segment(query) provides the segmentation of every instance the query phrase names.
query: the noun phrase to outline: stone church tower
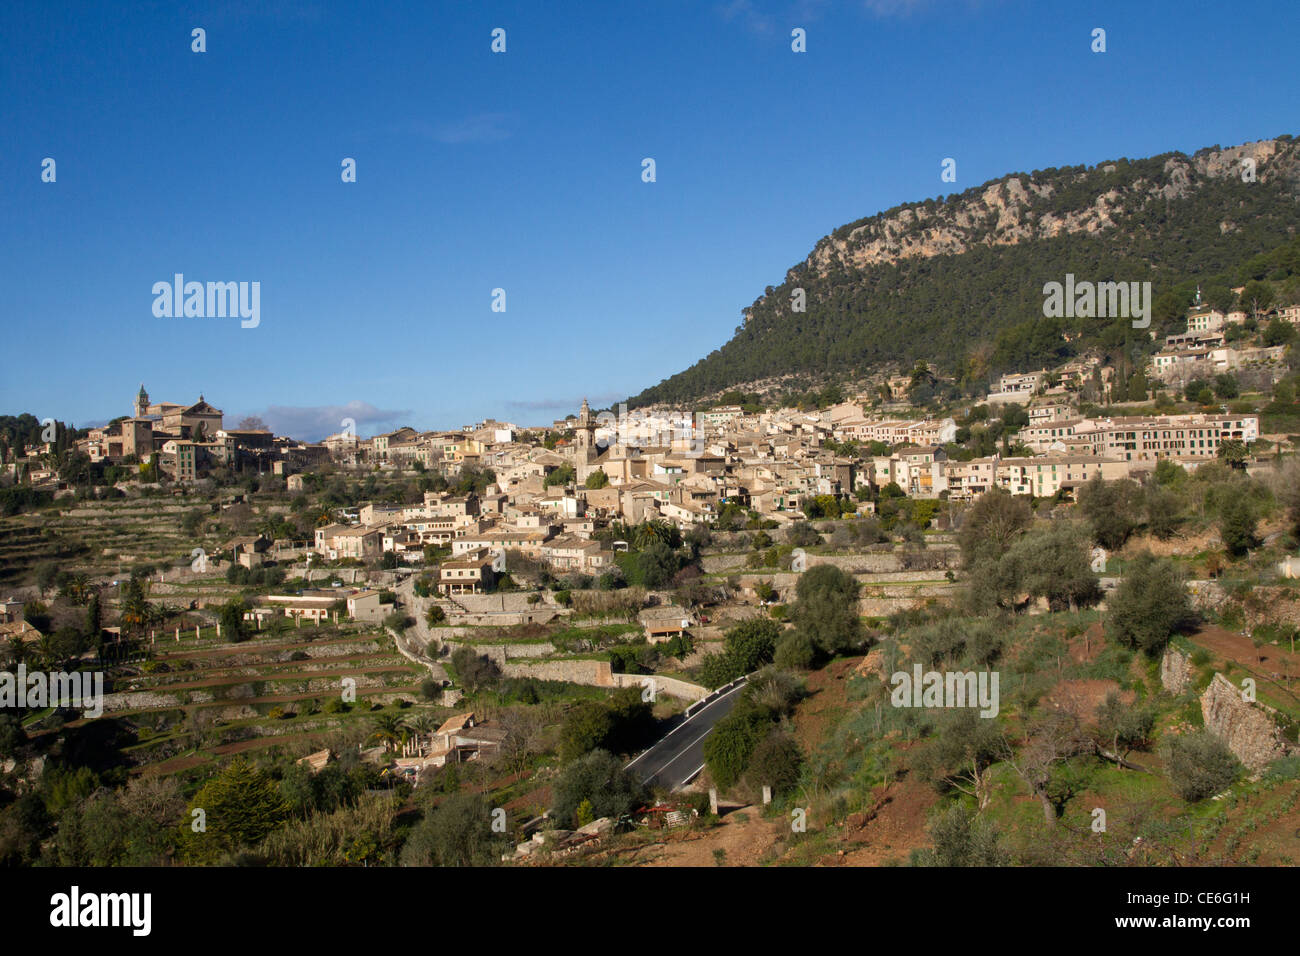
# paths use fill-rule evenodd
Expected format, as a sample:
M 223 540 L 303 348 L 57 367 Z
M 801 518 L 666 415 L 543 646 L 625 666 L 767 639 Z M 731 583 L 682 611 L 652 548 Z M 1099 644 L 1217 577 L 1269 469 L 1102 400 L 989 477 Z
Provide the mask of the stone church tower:
M 597 444 L 595 436 L 598 425 L 596 418 L 592 415 L 588 402 L 584 397 L 574 428 L 576 443 L 574 454 L 575 477 L 579 485 L 583 484 L 588 476 L 599 467 L 597 463 L 603 451 Z
M 579 450 L 595 450 L 594 436 L 597 424 L 593 418 L 586 398 L 584 397 L 575 426 L 575 435 Z
M 139 418 L 145 417 L 150 403 L 147 391 L 142 382 L 134 404 L 134 417 Z

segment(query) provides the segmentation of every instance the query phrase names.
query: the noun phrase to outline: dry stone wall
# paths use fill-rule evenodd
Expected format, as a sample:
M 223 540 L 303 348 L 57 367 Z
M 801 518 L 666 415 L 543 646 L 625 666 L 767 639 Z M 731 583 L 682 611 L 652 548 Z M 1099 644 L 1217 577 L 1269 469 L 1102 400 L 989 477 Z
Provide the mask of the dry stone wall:
M 595 686 L 614 687 L 611 664 L 607 661 L 587 660 L 560 660 L 556 661 L 520 662 L 507 662 L 501 667 L 505 677 L 529 677 L 541 680 L 560 681 Z
M 1160 671 L 1161 683 L 1165 690 L 1174 695 L 1180 695 L 1191 685 L 1193 677 L 1193 671 L 1189 655 L 1171 646 L 1166 649 L 1161 661 Z
M 1292 749 L 1272 717 L 1273 710 L 1261 704 L 1244 700 L 1242 690 L 1221 674 L 1217 672 L 1201 698 L 1201 708 L 1206 729 L 1223 740 L 1236 757 L 1253 773 L 1261 772 L 1272 761 L 1287 755 Z

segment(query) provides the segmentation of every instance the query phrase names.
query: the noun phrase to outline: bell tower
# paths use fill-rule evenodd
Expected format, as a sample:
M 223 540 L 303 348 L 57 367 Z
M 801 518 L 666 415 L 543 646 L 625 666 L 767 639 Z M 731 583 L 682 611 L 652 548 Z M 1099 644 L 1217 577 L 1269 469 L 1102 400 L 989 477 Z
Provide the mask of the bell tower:
M 145 417 L 150 403 L 147 391 L 142 382 L 134 404 L 134 417 L 138 418 Z
M 594 435 L 597 426 L 592 416 L 590 408 L 586 398 L 584 396 L 576 423 L 575 430 L 579 449 L 591 449 L 595 446 Z

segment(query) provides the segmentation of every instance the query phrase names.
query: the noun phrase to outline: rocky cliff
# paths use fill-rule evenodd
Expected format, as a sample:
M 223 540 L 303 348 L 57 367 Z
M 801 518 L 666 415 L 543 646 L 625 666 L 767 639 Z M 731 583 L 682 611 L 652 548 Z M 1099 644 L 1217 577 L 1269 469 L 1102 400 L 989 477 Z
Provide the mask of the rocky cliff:
M 818 242 L 804 264 L 818 275 L 827 275 L 837 267 L 857 269 L 912 258 L 964 253 L 976 245 L 1002 246 L 1076 233 L 1096 235 L 1115 228 L 1124 217 L 1152 201 L 1184 200 L 1209 180 L 1243 177 L 1244 160 L 1254 161 L 1257 181 L 1264 183 L 1278 179 L 1293 183 L 1300 180 L 1300 149 L 1278 140 L 1265 140 L 1232 147 L 1208 149 L 1189 157 L 1178 154 L 1163 159 L 1157 176 L 1145 171 L 1131 178 L 1120 176 L 1120 163 L 1045 174 L 1012 174 L 944 203 L 930 202 L 898 208 L 842 228 Z M 1069 192 L 1073 186 L 1086 190 L 1082 202 L 1067 200 L 1068 210 L 1053 200 Z M 1238 226 L 1227 216 L 1219 226 L 1226 232 Z M 786 277 L 793 280 L 801 271 L 796 266 Z
M 1182 314 L 1199 283 L 1223 292 L 1240 284 L 1242 264 L 1293 239 L 1300 214 L 1300 142 L 1285 136 L 1228 147 L 1079 166 L 1011 173 L 956 194 L 906 203 L 842 226 L 820 240 L 784 277 L 741 311 L 744 321 L 725 344 L 687 369 L 629 399 L 629 405 L 684 404 L 734 388 L 755 389 L 762 383 L 810 384 L 873 375 L 883 366 L 908 368 L 921 359 L 958 378 L 970 369 L 969 355 L 993 349 L 980 363 L 979 377 L 1016 368 L 1044 367 L 1109 341 L 1105 322 L 1090 321 L 1044 328 L 1043 284 L 1072 273 L 1104 280 L 1151 281 L 1156 294 L 1156 334 Z

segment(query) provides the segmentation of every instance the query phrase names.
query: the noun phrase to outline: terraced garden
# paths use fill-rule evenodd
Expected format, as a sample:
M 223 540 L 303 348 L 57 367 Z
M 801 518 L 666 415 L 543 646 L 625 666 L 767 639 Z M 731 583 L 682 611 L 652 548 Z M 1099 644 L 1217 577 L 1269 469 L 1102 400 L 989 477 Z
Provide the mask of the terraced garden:
M 143 498 L 59 503 L 59 507 L 0 519 L 0 584 L 31 583 L 26 576 L 37 562 L 53 560 L 64 566 L 71 562 L 93 579 L 112 578 L 127 574 L 132 566 L 148 562 L 162 566 L 181 564 L 188 567 L 192 549 L 199 546 L 211 551 L 216 540 L 184 531 L 183 518 L 193 511 L 209 512 L 209 504 L 198 499 Z
M 159 639 L 147 661 L 111 669 L 103 719 L 114 720 L 135 739 L 121 749 L 131 762 L 132 773 L 188 773 L 220 758 L 248 750 L 281 747 L 294 756 L 346 740 L 350 746 L 365 741 L 380 711 L 400 712 L 405 721 L 424 714 L 434 726 L 452 712 L 422 700 L 421 685 L 430 670 L 403 657 L 383 629 L 347 624 L 293 629 L 236 644 L 216 643 L 209 628 L 199 641 L 189 632 L 180 642 Z

